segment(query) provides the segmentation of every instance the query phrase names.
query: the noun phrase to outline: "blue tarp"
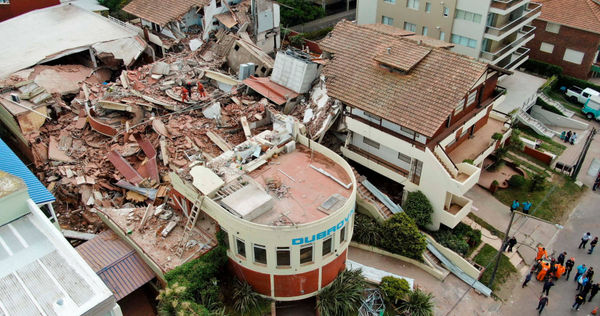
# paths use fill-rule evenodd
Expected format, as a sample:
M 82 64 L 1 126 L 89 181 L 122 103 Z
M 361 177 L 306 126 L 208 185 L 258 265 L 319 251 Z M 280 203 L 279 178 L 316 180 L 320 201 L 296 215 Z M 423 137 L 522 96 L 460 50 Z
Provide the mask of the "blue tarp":
M 6 144 L 1 138 L 0 140 L 0 170 L 11 174 L 24 180 L 28 188 L 28 192 L 30 197 L 36 204 L 40 205 L 55 201 L 56 199 L 18 157 Z

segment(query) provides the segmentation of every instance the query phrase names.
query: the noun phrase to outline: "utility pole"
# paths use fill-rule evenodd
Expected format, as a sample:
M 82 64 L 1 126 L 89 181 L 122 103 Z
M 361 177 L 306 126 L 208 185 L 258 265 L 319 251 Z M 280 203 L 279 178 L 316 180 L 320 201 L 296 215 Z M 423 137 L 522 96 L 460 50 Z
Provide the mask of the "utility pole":
M 496 261 L 488 286 L 491 289 L 495 278 L 500 261 L 503 249 L 507 243 L 509 236 L 510 229 L 512 225 L 516 211 L 515 209 L 515 211 L 511 211 L 511 215 L 509 223 L 507 229 L 505 233 L 505 236 L 502 244 L 496 255 Z

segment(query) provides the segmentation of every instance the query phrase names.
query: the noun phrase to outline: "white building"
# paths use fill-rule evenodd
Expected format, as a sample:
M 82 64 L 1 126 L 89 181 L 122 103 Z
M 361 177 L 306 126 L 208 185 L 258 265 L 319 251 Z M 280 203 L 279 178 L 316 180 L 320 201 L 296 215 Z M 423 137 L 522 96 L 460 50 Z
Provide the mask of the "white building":
M 76 315 L 121 316 L 121 311 L 112 293 L 103 282 L 52 224 L 27 194 L 27 188 L 21 179 L 7 173 L 0 171 L 0 255 L 0 315 Z
M 488 63 L 511 70 L 516 68 L 528 59 L 529 49 L 525 48 L 525 44 L 533 38 L 535 27 L 531 26 L 531 22 L 541 14 L 541 4 L 525 0 L 451 0 L 439 2 L 427 0 L 358 0 L 357 7 L 357 24 L 367 24 L 380 23 L 390 25 L 410 31 L 456 44 L 452 50 L 459 53 L 476 58 Z
M 509 116 L 493 111 L 493 106 L 503 101 L 504 90 L 496 86 L 498 76 L 507 71 L 443 49 L 425 45 L 396 35 L 392 26 L 378 25 L 358 26 L 350 22 L 339 22 L 330 35 L 321 42 L 321 48 L 330 58 L 323 70 L 326 80 L 328 95 L 341 101 L 345 106 L 345 121 L 348 131 L 345 146 L 341 148 L 344 156 L 397 182 L 407 191 L 422 190 L 434 207 L 431 229 L 438 229 L 440 224 L 453 228 L 470 212 L 473 202 L 463 195 L 477 183 L 484 159 L 507 139 L 510 133 L 510 125 L 505 123 Z M 501 133 L 500 140 L 492 139 L 492 134 Z

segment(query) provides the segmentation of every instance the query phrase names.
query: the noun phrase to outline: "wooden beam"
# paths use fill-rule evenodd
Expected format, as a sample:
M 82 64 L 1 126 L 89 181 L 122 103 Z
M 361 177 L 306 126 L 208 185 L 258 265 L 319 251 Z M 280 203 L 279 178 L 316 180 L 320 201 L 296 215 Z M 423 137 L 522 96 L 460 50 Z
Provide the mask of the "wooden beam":
M 252 137 L 251 131 L 246 117 L 244 116 L 243 116 L 240 118 L 243 130 L 246 137 L 248 139 Z
M 211 131 L 209 131 L 208 130 L 207 135 L 210 139 L 212 141 L 224 152 L 231 150 L 232 148 L 223 138 L 216 134 Z

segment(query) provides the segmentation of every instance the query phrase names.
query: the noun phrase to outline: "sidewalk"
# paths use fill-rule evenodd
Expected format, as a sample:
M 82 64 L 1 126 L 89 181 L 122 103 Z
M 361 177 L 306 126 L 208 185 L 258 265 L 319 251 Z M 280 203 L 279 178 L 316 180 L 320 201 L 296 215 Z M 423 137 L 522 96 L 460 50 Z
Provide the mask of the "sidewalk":
M 435 306 L 434 315 L 446 315 L 455 304 L 459 301 L 461 297 L 467 290 L 469 286 L 454 275 L 450 274 L 441 282 L 422 270 L 408 263 L 392 258 L 377 254 L 353 247 L 350 247 L 348 253 L 348 259 L 358 262 L 364 265 L 368 266 L 406 277 L 413 278 L 418 287 L 433 294 Z M 498 315 L 498 310 L 500 307 L 500 303 L 477 293 L 471 288 L 450 315 Z

